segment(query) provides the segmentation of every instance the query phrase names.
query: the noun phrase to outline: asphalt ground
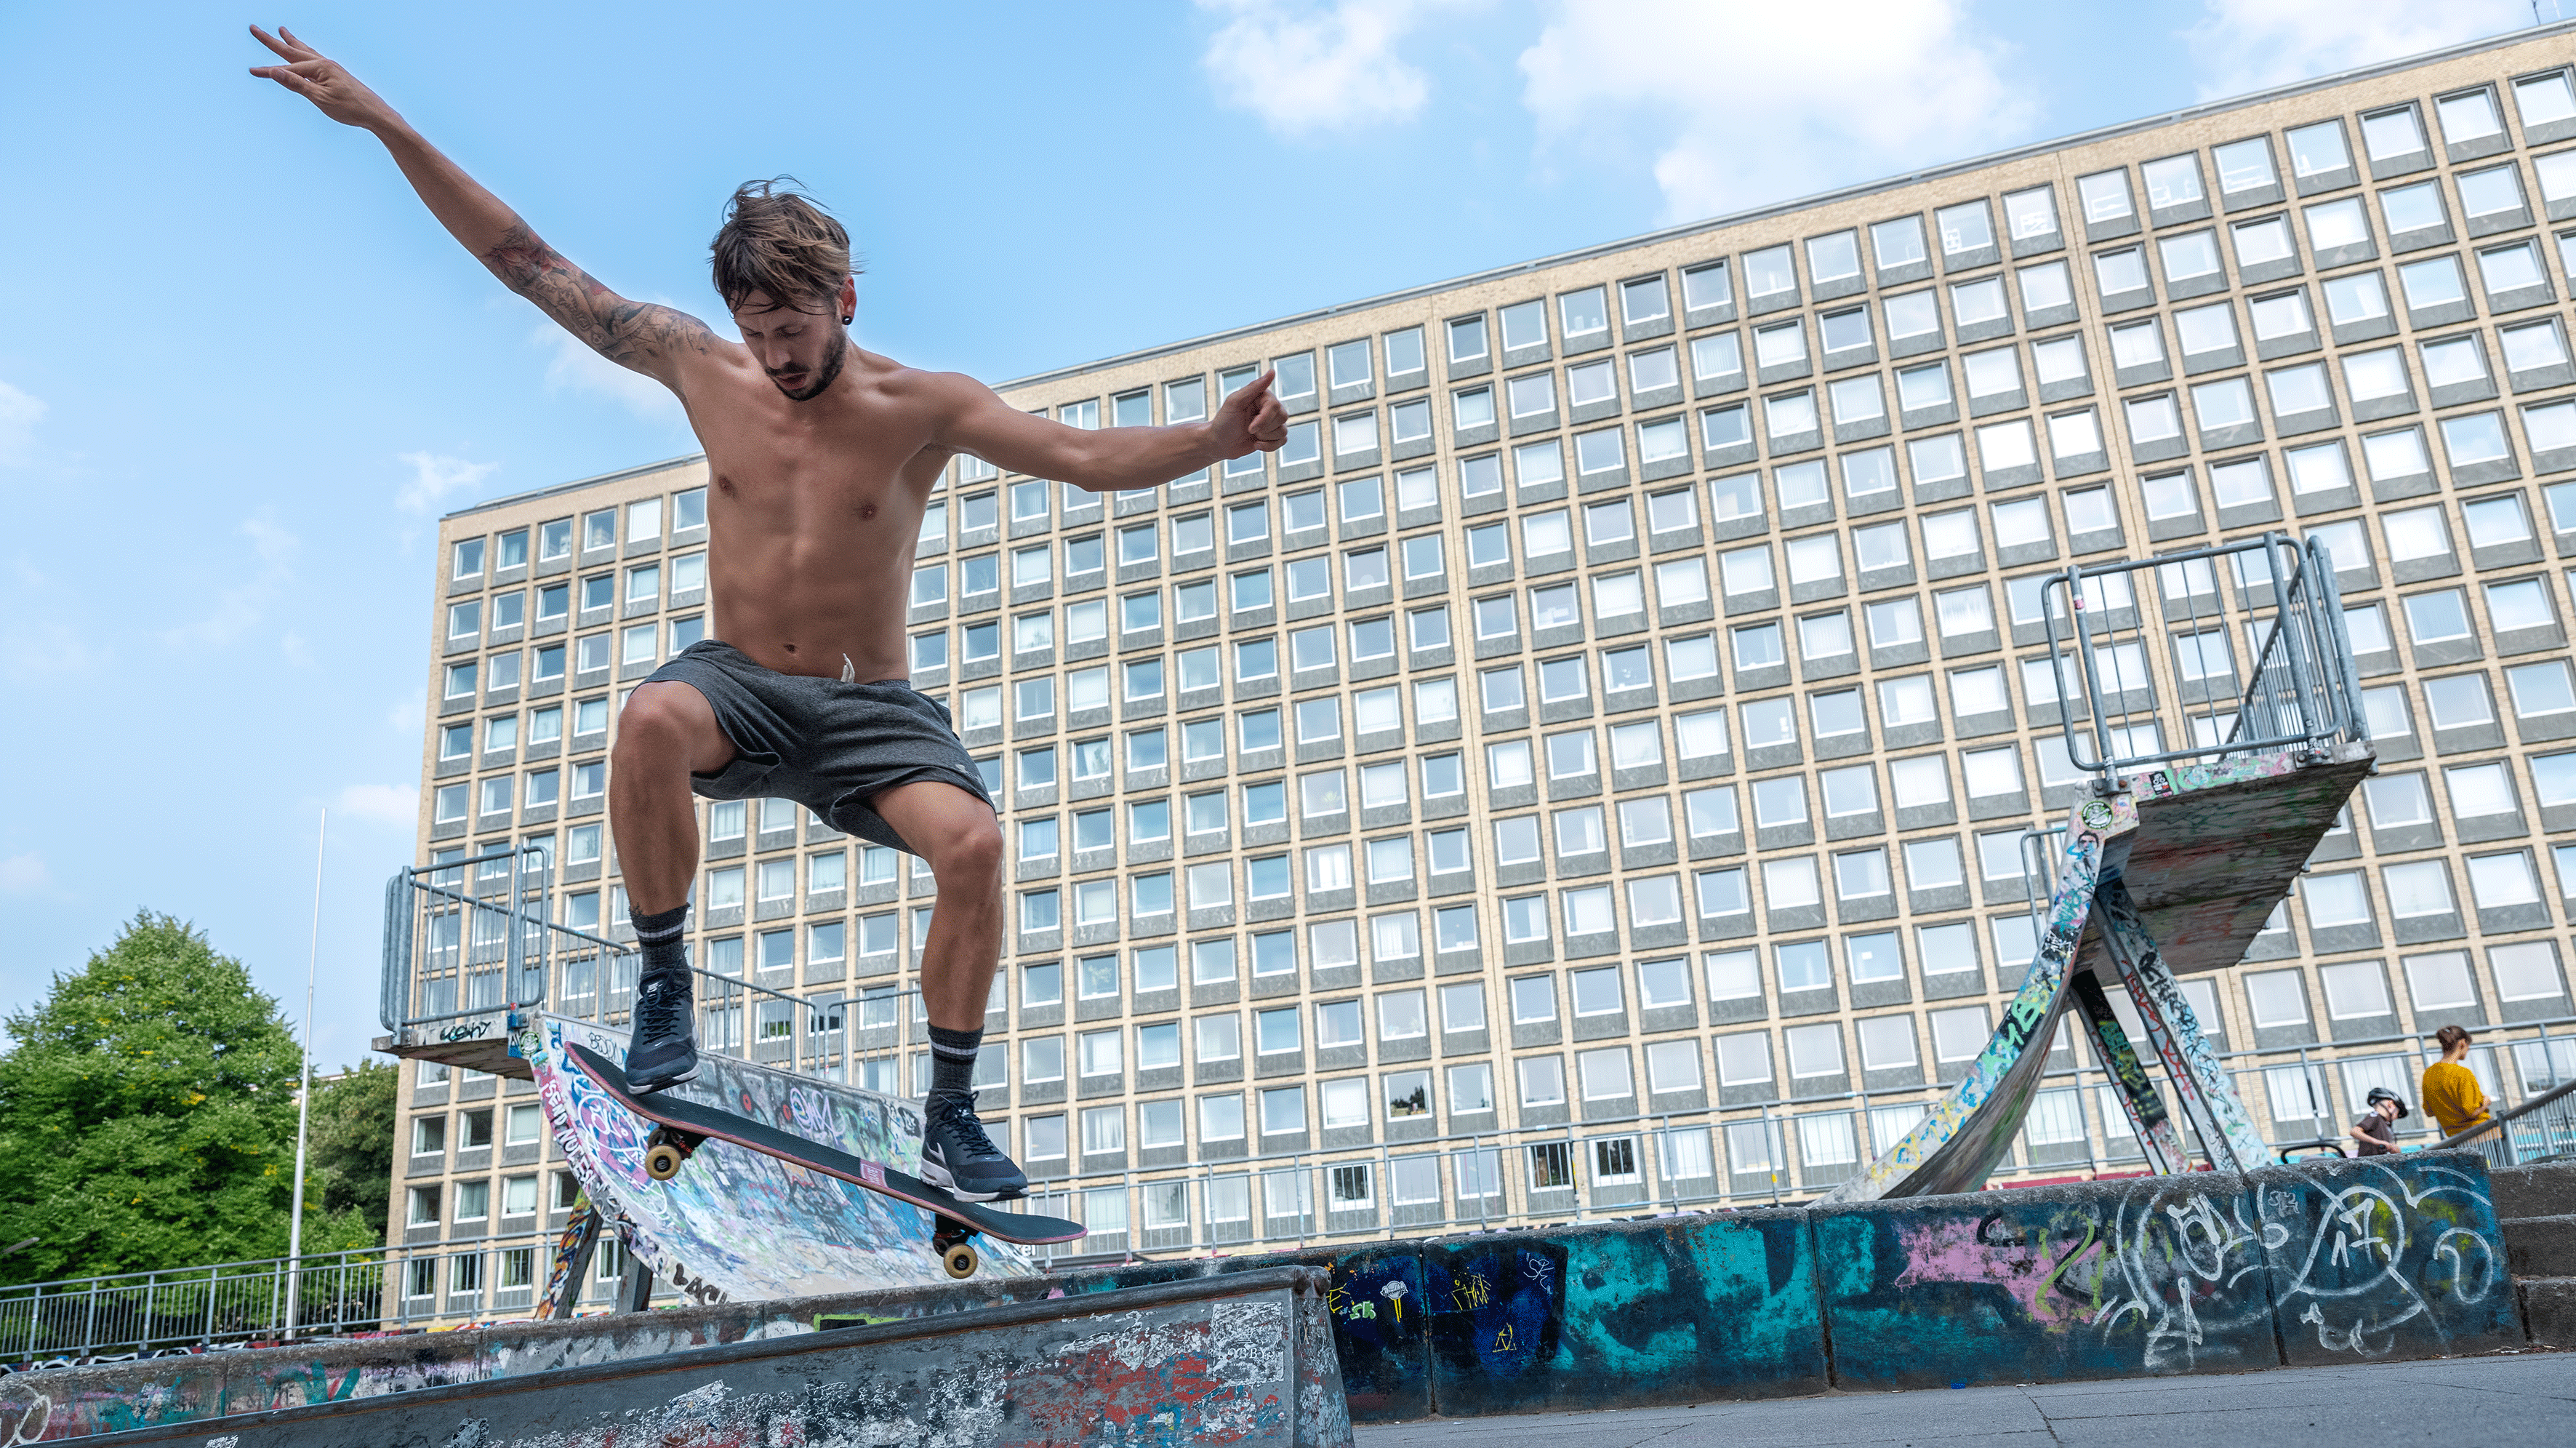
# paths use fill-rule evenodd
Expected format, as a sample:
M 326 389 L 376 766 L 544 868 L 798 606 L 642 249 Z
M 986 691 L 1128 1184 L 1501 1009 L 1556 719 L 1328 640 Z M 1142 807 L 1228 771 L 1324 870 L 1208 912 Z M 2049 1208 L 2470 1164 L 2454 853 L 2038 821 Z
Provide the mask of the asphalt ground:
M 1831 1448 L 1835 1445 L 1885 1445 L 1890 1448 L 1986 1443 L 2013 1445 L 2256 1445 L 2260 1448 L 2364 1448 L 2368 1445 L 2430 1443 L 2475 1448 L 2576 1445 L 2576 1353 L 2530 1352 L 2522 1354 L 2212 1375 L 1890 1393 L 1836 1393 L 1802 1398 L 1664 1408 L 1421 1421 L 1358 1427 L 1357 1448 Z

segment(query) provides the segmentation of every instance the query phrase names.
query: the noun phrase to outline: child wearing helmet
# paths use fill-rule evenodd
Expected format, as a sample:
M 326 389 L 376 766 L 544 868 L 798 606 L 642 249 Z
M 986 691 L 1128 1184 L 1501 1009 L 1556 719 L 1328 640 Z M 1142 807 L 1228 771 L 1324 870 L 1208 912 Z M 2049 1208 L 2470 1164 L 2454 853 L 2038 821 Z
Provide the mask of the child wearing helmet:
M 2348 1135 L 2359 1144 L 2357 1155 L 2364 1157 L 2396 1153 L 2393 1123 L 2410 1114 L 2407 1104 L 2387 1087 L 2375 1087 L 2368 1093 L 2365 1111 L 2348 1130 Z

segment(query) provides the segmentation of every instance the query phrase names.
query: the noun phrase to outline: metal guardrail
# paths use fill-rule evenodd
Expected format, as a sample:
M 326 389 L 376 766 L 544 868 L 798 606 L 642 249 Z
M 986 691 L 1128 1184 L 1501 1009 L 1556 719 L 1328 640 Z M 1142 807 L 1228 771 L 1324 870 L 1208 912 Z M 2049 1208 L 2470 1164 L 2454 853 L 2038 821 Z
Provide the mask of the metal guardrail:
M 515 1009 L 543 1000 L 551 966 L 558 965 L 558 941 L 565 936 L 592 948 L 564 953 L 607 956 L 619 947 L 550 923 L 551 852 L 540 844 L 504 846 L 465 859 L 398 871 L 387 884 L 379 1019 L 389 1031 L 503 1009 Z
M 2074 767 L 2106 778 L 2149 765 L 2308 749 L 2335 739 L 2365 739 L 2360 693 L 2330 555 L 2322 543 L 2270 531 L 2256 539 L 2098 566 L 2076 563 L 2043 584 L 2041 601 L 2063 737 Z
M 2491 1167 L 2515 1166 L 2576 1154 L 2576 1080 L 2570 1080 L 2484 1123 L 2442 1140 L 2438 1147 L 2476 1149 L 2486 1156 Z
M 641 956 L 637 947 L 553 921 L 550 855 L 543 845 L 499 848 L 470 858 L 399 870 L 387 883 L 380 1013 L 386 1029 L 399 1033 L 504 1010 L 538 1009 L 623 1030 L 629 1023 Z M 699 1049 L 894 1095 L 913 1095 L 903 1069 L 907 1055 L 927 1049 L 927 1022 L 916 990 L 859 984 L 840 992 L 803 994 L 692 965 Z
M 459 1320 L 524 1315 L 533 1309 L 552 1265 L 556 1233 L 535 1231 L 465 1240 L 305 1255 L 0 1287 L 0 1363 L 50 1367 L 80 1360 L 237 1346 L 286 1338 L 406 1329 Z M 614 1260 L 587 1294 L 605 1305 L 613 1296 L 618 1263 Z

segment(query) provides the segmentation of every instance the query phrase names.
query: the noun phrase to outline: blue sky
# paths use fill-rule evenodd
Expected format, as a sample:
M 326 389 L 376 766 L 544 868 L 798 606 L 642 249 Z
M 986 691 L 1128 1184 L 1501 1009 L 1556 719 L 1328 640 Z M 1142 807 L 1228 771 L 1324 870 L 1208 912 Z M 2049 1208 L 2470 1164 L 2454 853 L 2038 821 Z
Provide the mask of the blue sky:
M 316 1052 L 327 1065 L 356 1059 L 373 1033 L 380 884 L 411 850 L 435 516 L 461 504 L 695 450 L 675 410 L 643 383 L 564 345 L 436 228 L 374 143 L 244 72 L 264 58 L 242 26 L 279 20 L 354 70 L 566 252 L 614 287 L 718 318 L 703 260 L 723 196 L 743 178 L 794 172 L 841 213 L 864 256 L 859 339 L 908 363 L 1010 377 L 2529 25 L 2526 0 L 2251 0 L 2109 5 L 1852 0 L 1825 10 L 1726 0 L 1228 0 L 985 6 L 309 3 L 280 17 L 197 3 L 99 7 L 21 0 L 0 10 L 0 517 L 0 735 L 15 766 L 0 817 L 0 1004 L 19 1009 L 146 906 L 194 920 L 299 1012 L 318 811 L 332 809 Z

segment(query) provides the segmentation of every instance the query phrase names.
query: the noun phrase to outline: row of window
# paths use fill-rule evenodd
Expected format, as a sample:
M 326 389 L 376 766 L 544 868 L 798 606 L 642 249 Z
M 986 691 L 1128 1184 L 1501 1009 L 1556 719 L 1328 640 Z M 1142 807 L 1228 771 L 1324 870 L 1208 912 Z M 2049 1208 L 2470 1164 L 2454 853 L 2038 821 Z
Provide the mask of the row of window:
M 700 487 L 603 508 L 525 528 L 453 540 L 449 548 L 448 579 L 458 584 L 529 566 L 532 556 L 538 565 L 571 564 L 577 551 L 584 561 L 611 554 L 620 547 L 622 514 L 624 546 L 629 552 L 662 543 L 666 516 L 671 541 L 691 541 L 706 525 L 706 489 Z
M 664 577 L 668 573 L 670 606 L 685 606 L 703 599 L 706 553 L 696 552 L 625 568 L 622 591 L 614 569 L 529 589 L 513 588 L 456 600 L 447 606 L 446 642 L 450 648 L 467 647 L 484 638 L 501 643 L 504 635 L 528 626 L 530 593 L 535 597 L 534 622 L 541 631 L 559 630 L 572 625 L 577 590 L 580 620 L 584 626 L 618 616 L 658 610 L 665 606 Z
M 703 613 L 670 620 L 651 620 L 562 642 L 490 654 L 444 665 L 440 687 L 443 707 L 474 699 L 479 691 L 485 698 L 524 685 L 535 692 L 589 686 L 606 679 L 612 666 L 631 679 L 648 670 L 669 654 L 677 654 L 706 636 L 706 617 Z
M 462 1178 L 451 1182 L 414 1184 L 407 1188 L 404 1224 L 409 1230 L 434 1226 L 442 1222 L 442 1197 L 450 1209 L 444 1219 L 459 1226 L 480 1227 L 493 1220 L 495 1204 L 494 1182 L 487 1178 Z M 506 1229 L 513 1219 L 526 1218 L 531 1226 L 540 1206 L 540 1176 L 532 1173 L 500 1177 L 497 1211 Z M 533 1284 L 533 1248 L 502 1252 L 500 1288 L 527 1288 Z M 547 1211 L 569 1211 L 578 1200 L 579 1184 L 569 1171 L 551 1173 L 555 1187 Z M 480 1282 L 452 1281 L 451 1291 L 475 1291 Z M 412 1295 L 428 1295 L 425 1288 Z M 413 1266 L 435 1266 L 434 1261 Z

